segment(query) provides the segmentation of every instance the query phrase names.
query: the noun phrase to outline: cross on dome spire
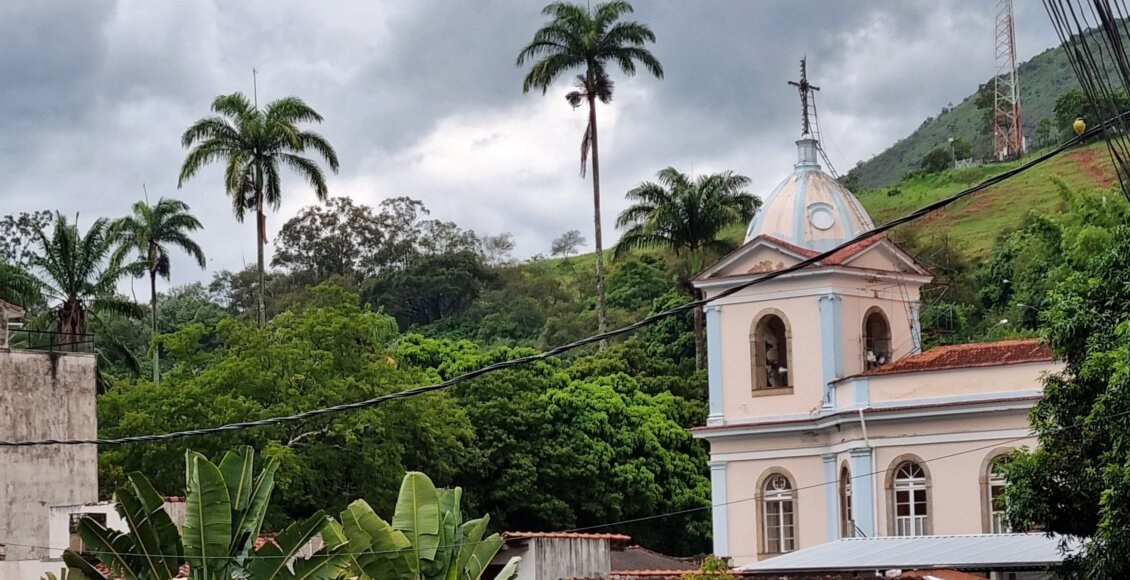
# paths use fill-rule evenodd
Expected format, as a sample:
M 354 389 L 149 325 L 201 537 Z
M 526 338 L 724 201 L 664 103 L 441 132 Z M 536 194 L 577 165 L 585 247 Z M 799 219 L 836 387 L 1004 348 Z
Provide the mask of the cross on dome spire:
M 800 95 L 802 107 L 802 138 L 809 138 L 813 135 L 810 122 L 809 113 L 809 93 L 813 91 L 820 91 L 819 87 L 811 84 L 807 81 L 806 66 L 806 56 L 800 60 L 800 81 L 788 81 L 789 85 L 796 86 Z

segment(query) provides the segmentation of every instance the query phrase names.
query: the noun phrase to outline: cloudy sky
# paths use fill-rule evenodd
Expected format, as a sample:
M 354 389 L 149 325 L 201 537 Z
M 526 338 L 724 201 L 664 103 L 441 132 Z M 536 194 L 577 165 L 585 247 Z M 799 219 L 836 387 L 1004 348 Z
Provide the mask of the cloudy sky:
M 388 197 L 407 195 L 424 201 L 436 217 L 485 233 L 512 232 L 519 257 L 547 252 L 551 238 L 575 228 L 591 239 L 591 188 L 578 174 L 578 147 L 585 116 L 564 101 L 568 78 L 546 95 L 523 95 L 515 55 L 542 22 L 541 0 L 384 0 L 215 2 L 211 1 L 73 0 L 1 3 L 0 18 L 0 214 L 50 208 L 82 216 L 122 216 L 147 186 L 150 198 L 173 195 L 187 201 L 207 228 L 200 237 L 212 270 L 238 268 L 255 260 L 253 221 L 237 224 L 222 189 L 220 167 L 208 168 L 179 191 L 175 183 L 184 154 L 178 138 L 190 122 L 206 114 L 215 94 L 252 90 L 252 67 L 258 70 L 260 101 L 297 94 L 325 116 L 321 131 L 338 149 L 342 171 L 330 181 L 331 194 L 374 205 Z M 754 193 L 765 192 L 791 169 L 800 105 L 786 81 L 795 78 L 798 58 L 807 54 L 811 81 L 822 87 L 819 102 L 826 148 L 836 166 L 844 170 L 885 148 L 949 102 L 958 102 L 993 74 L 993 3 L 982 0 L 824 0 L 636 0 L 636 19 L 648 23 L 659 37 L 653 51 L 664 64 L 666 79 L 617 77 L 615 101 L 599 110 L 605 227 L 625 205 L 621 193 L 668 165 L 693 173 L 731 169 L 752 177 Z M 1018 49 L 1024 60 L 1057 43 L 1040 2 L 1019 2 L 1017 8 Z M 308 186 L 287 175 L 282 210 L 267 219 L 271 232 L 314 199 Z M 211 278 L 182 257 L 173 284 Z

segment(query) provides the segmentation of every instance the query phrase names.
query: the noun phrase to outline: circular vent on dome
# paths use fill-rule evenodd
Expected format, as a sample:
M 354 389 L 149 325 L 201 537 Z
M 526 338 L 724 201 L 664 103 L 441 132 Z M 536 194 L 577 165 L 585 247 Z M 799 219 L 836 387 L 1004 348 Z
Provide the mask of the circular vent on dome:
M 835 215 L 832 208 L 829 204 L 821 203 L 813 204 L 809 207 L 809 222 L 816 228 L 820 230 L 827 230 L 833 227 L 835 223 Z

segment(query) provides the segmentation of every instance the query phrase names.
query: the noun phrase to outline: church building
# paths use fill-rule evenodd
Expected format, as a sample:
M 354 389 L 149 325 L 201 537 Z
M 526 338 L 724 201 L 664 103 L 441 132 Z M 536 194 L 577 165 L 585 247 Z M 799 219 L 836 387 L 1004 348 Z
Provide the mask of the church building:
M 1041 374 L 1059 369 L 1049 349 L 1032 339 L 943 346 L 923 351 L 919 328 L 920 290 L 933 279 L 928 269 L 882 235 L 847 246 L 824 260 L 709 303 L 705 310 L 708 349 L 709 409 L 707 424 L 693 433 L 710 443 L 714 552 L 739 566 L 842 538 L 997 533 L 1009 532 L 998 500 L 1004 481 L 995 462 L 1016 448 L 1036 445 L 1027 423 L 1027 413 L 1041 395 Z M 706 298 L 837 247 L 874 227 L 861 202 L 819 166 L 819 143 L 807 124 L 797 145 L 798 159 L 790 175 L 768 194 L 748 229 L 744 245 L 701 273 L 693 282 Z M 800 87 L 807 119 L 807 84 L 802 77 Z

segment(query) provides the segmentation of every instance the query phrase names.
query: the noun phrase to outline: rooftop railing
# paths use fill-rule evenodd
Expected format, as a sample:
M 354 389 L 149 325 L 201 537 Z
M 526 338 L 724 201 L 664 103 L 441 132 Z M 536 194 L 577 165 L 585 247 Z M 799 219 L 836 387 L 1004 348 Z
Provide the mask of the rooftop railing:
M 66 353 L 94 353 L 94 335 L 89 333 L 63 333 L 51 331 L 16 329 L 9 329 L 8 336 L 8 348 L 16 350 L 27 350 Z

